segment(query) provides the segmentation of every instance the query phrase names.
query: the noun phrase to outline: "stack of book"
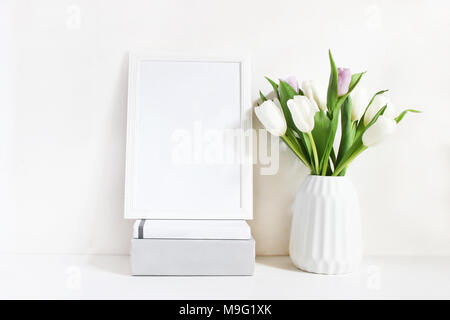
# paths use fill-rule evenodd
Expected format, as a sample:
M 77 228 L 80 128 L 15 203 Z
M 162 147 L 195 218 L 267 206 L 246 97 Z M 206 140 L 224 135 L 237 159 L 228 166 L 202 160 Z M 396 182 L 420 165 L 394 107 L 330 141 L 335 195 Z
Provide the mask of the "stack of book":
M 252 275 L 254 271 L 255 255 L 255 242 L 251 235 L 250 228 L 244 220 L 137 220 L 134 225 L 133 236 L 131 247 L 131 271 L 133 275 Z

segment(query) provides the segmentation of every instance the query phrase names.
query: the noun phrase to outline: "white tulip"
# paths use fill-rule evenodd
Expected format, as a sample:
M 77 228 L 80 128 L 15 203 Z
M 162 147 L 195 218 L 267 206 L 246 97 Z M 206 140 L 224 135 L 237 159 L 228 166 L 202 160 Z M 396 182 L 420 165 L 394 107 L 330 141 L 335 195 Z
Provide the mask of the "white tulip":
M 351 120 L 354 121 L 360 120 L 364 112 L 370 101 L 370 98 L 365 88 L 360 87 L 356 87 L 354 91 L 352 91 L 350 95 L 352 100 Z
M 308 97 L 297 95 L 299 96 L 294 96 L 294 98 L 287 101 L 287 105 L 289 109 L 292 116 L 293 121 L 298 129 L 303 132 L 309 133 L 313 130 L 314 126 L 314 114 L 318 111 L 317 106 L 313 103 L 311 101 Z
M 386 116 L 382 115 L 378 117 L 376 122 L 365 131 L 362 137 L 363 144 L 368 147 L 378 144 L 388 136 L 392 134 L 395 130 L 397 125 L 396 121 Z
M 367 126 L 374 117 L 378 111 L 386 105 L 387 105 L 387 107 L 384 113 L 385 116 L 392 118 L 394 117 L 395 109 L 393 105 L 389 100 L 384 94 L 380 94 L 374 97 L 374 99 L 368 108 L 364 117 L 364 125 Z
M 267 100 L 260 105 L 255 108 L 255 113 L 259 120 L 263 125 L 272 135 L 277 136 L 282 136 L 285 134 L 287 127 L 286 121 L 282 112 L 281 108 L 274 102 L 270 100 Z
M 313 80 L 308 80 L 310 81 L 303 81 L 301 87 L 303 92 L 311 101 L 313 103 L 319 108 L 323 111 L 327 111 L 326 98 L 326 91 L 318 82 Z
M 274 99 L 273 100 L 273 101 L 277 107 L 281 110 L 282 110 L 282 107 L 280 101 L 276 98 Z

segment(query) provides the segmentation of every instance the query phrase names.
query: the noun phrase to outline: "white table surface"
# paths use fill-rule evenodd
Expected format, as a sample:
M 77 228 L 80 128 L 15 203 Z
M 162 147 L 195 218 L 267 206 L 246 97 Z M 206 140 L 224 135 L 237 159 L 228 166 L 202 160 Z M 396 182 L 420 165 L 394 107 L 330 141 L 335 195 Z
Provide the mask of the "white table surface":
M 0 259 L 0 298 L 5 299 L 144 299 L 419 299 L 450 299 L 450 257 L 366 257 L 359 272 L 350 275 L 332 276 L 311 274 L 297 270 L 291 263 L 288 257 L 258 257 L 254 276 L 230 277 L 135 277 L 129 276 L 129 256 L 89 255 L 23 255 L 1 254 Z

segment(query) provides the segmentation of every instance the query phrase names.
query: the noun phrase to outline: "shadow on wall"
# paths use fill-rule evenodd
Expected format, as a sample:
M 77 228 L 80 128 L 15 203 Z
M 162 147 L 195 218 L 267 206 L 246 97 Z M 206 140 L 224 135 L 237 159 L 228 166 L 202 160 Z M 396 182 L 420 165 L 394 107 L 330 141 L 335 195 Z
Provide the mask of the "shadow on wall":
M 124 53 L 121 62 L 120 70 L 115 81 L 113 90 L 111 90 L 109 119 L 105 134 L 113 136 L 115 141 L 111 148 L 110 161 L 114 161 L 114 166 L 103 166 L 102 171 L 97 174 L 106 179 L 113 180 L 108 191 L 111 195 L 108 202 L 103 205 L 110 208 L 111 220 L 98 222 L 95 229 L 109 227 L 109 231 L 101 233 L 113 238 L 117 249 L 113 253 L 122 253 L 125 255 L 101 255 L 106 252 L 98 252 L 101 254 L 90 256 L 89 264 L 96 268 L 112 273 L 128 276 L 131 274 L 130 268 L 129 253 L 134 220 L 126 220 L 124 217 L 124 194 L 125 172 L 126 143 L 128 79 L 128 53 Z M 104 207 L 97 210 L 105 210 Z
M 288 251 L 291 219 L 296 192 L 304 179 L 309 173 L 306 167 L 299 161 L 288 147 L 279 138 L 279 162 L 278 169 L 272 175 L 265 175 L 263 169 L 265 166 L 261 164 L 258 154 L 258 160 L 254 167 L 254 216 L 252 221 L 249 221 L 252 231 L 253 236 L 256 241 L 256 255 L 287 255 Z M 253 113 L 253 129 L 258 130 L 263 128 L 256 116 Z M 257 135 L 258 139 L 256 144 L 259 149 L 260 136 Z M 256 106 L 260 101 L 254 101 L 253 105 Z M 276 161 L 276 156 L 270 158 Z M 271 148 L 266 148 L 270 153 Z M 270 143 L 270 137 L 268 137 L 268 143 Z
M 102 163 L 97 166 L 96 181 L 109 181 L 105 191 L 105 185 L 99 185 L 98 194 L 107 193 L 108 195 L 101 197 L 102 201 L 91 201 L 97 205 L 96 211 L 101 212 L 108 212 L 106 217 L 91 217 L 95 222 L 90 241 L 92 245 L 99 254 L 129 254 L 130 240 L 132 236 L 132 226 L 134 221 L 124 219 L 124 193 L 125 171 L 126 141 L 127 113 L 128 64 L 128 52 L 124 52 L 121 57 L 120 62 L 120 69 L 110 87 L 102 93 L 108 96 L 108 107 L 107 118 L 103 123 L 104 135 L 108 135 L 110 143 L 108 147 L 107 163 Z M 98 239 L 99 234 L 103 237 L 108 237 L 108 239 Z M 108 229 L 100 233 L 99 229 Z M 97 197 L 96 192 L 91 195 Z M 109 244 L 105 247 L 101 244 Z M 105 161 L 104 157 L 101 161 Z

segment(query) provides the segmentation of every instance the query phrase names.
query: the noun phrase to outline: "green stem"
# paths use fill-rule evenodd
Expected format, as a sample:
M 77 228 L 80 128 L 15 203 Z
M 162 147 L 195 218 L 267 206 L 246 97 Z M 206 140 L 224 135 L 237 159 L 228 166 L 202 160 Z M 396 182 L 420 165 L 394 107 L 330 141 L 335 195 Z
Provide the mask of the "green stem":
M 322 175 L 325 176 L 327 172 L 329 159 L 331 151 L 333 150 L 333 144 L 337 130 L 338 122 L 340 107 L 335 109 L 334 110 L 332 114 L 331 123 L 331 124 L 324 153 L 321 159 L 320 164 L 322 167 Z
M 367 149 L 368 148 L 364 145 L 363 145 L 358 149 L 344 162 L 339 164 L 333 173 L 332 176 L 336 176 L 352 162 L 360 153 Z
M 310 131 L 308 134 L 311 143 L 311 147 L 312 147 L 315 164 L 316 172 L 318 173 L 320 172 L 319 167 L 319 163 L 317 150 L 316 145 L 315 143 L 312 135 Z
M 328 163 L 328 159 L 326 162 L 325 160 L 322 170 L 322 175 L 325 176 L 327 171 Z
M 283 140 L 290 148 L 309 169 L 312 170 L 311 166 L 305 157 L 298 151 L 296 147 L 289 138 L 288 136 L 284 135 L 280 137 L 283 139 Z
M 301 150 L 301 146 L 294 133 L 288 128 L 285 135 L 289 138 L 290 142 L 294 141 L 294 142 L 298 149 L 296 150 Z M 299 152 L 302 153 L 303 155 L 303 152 Z

